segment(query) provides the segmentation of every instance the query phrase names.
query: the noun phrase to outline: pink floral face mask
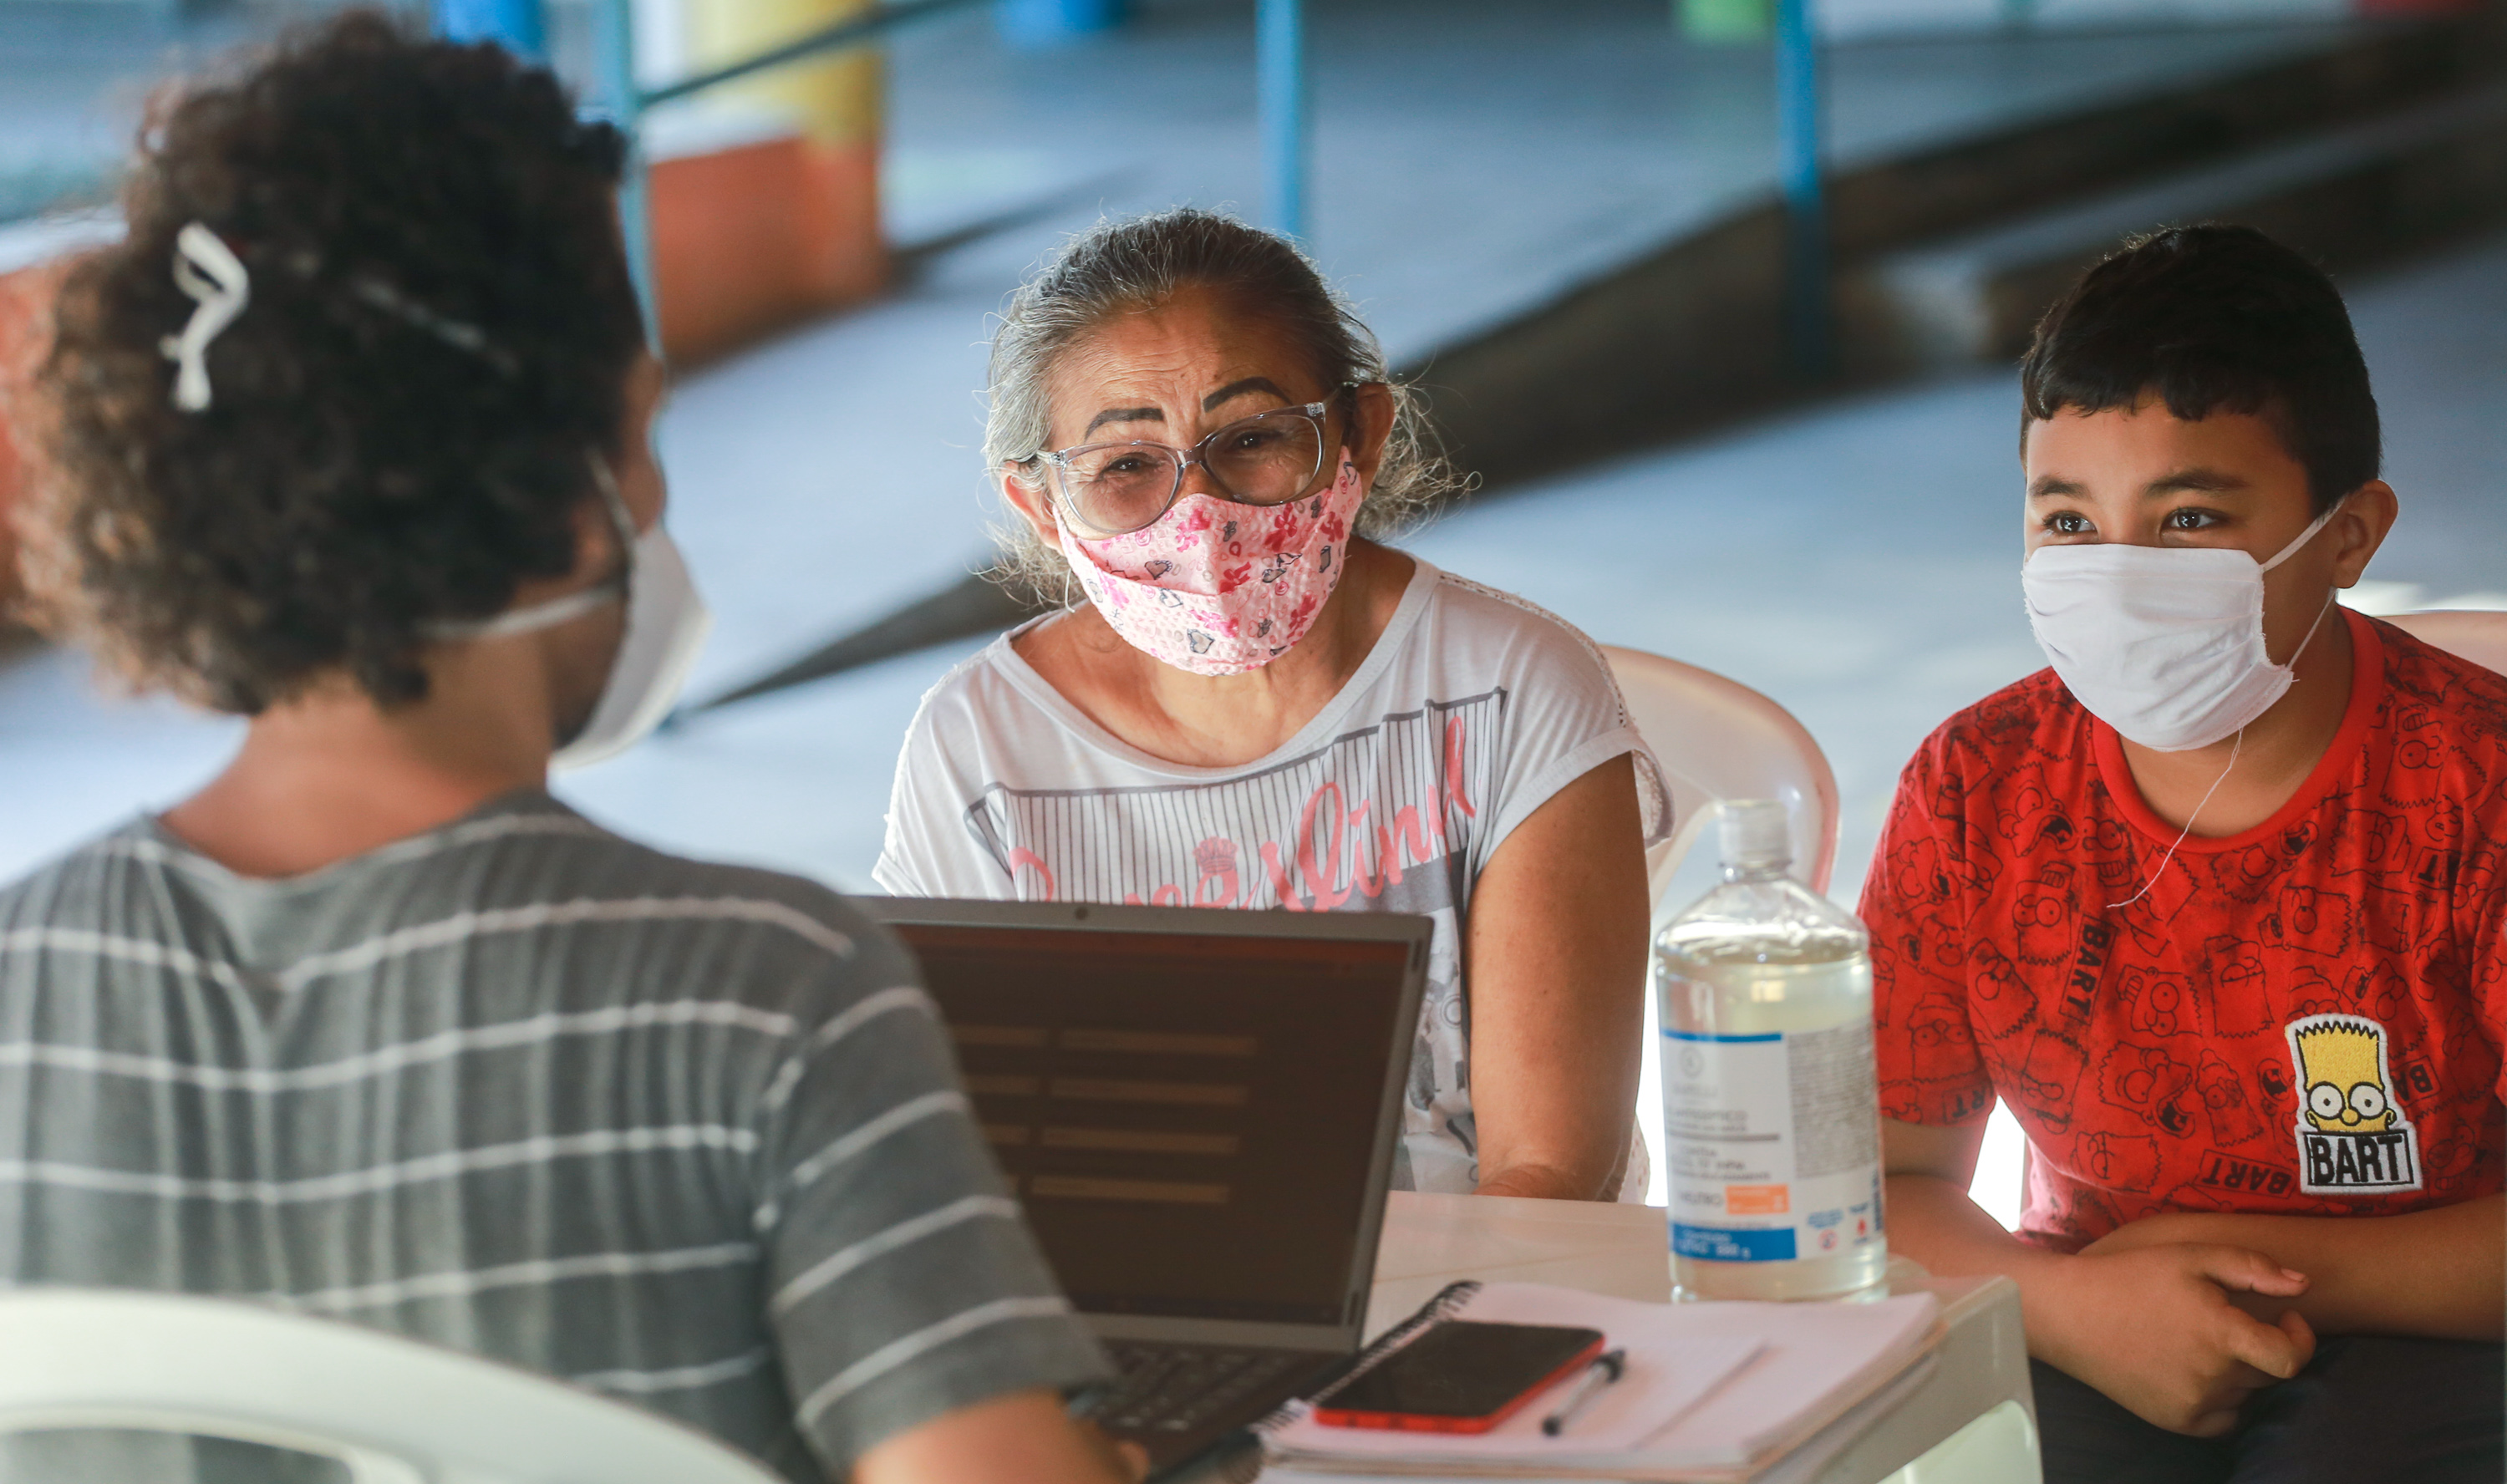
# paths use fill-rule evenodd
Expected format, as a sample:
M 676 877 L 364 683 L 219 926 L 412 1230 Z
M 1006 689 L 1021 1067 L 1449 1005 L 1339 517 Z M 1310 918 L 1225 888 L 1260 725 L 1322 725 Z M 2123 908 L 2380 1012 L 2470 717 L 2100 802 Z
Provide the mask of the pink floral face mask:
M 1351 523 L 1365 491 L 1356 468 L 1343 449 L 1336 482 L 1326 489 L 1280 506 L 1250 506 L 1197 491 L 1179 498 L 1157 522 L 1138 531 L 1107 538 L 1078 538 L 1061 522 L 1058 544 L 1098 610 L 1127 642 L 1167 664 L 1201 675 L 1234 674 L 1258 669 L 1292 647 L 1305 635 L 1345 570 Z

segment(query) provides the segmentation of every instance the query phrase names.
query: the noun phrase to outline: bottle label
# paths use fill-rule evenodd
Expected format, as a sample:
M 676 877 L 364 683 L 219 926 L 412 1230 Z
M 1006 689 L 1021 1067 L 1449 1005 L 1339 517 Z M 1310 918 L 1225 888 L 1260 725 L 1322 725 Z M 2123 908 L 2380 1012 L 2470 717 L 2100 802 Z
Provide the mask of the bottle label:
M 1725 1262 L 1773 1261 L 1841 1255 L 1882 1239 L 1876 1081 L 1871 1024 L 1865 1018 L 1821 1031 L 1717 1035 L 1664 1029 L 1663 1071 L 1672 1248 L 1679 1256 Z

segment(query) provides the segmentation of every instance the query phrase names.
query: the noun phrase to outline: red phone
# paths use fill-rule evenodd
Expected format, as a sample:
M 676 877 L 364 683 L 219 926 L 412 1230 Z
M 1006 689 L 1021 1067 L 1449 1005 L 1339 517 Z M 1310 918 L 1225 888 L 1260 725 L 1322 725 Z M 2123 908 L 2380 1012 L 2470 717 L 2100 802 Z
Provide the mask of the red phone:
M 1487 1432 L 1540 1393 L 1592 1363 L 1606 1344 L 1603 1332 L 1588 1328 L 1452 1321 L 1435 1325 L 1318 1404 L 1314 1420 L 1327 1426 L 1464 1433 Z

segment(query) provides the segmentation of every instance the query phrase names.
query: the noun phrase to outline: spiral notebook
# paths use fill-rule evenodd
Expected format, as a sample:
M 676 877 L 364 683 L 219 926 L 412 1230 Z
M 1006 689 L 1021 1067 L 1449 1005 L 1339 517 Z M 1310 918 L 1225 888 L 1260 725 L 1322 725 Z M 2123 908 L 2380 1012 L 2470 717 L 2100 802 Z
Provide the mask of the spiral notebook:
M 1857 1304 L 1645 1303 L 1542 1285 L 1456 1283 L 1369 1349 L 1336 1388 L 1437 1323 L 1453 1319 L 1594 1327 L 1629 1356 L 1626 1375 L 1600 1394 L 1558 1438 L 1544 1435 L 1540 1424 L 1569 1388 L 1563 1385 L 1484 1434 L 1395 1432 L 1323 1426 L 1311 1414 L 1335 1388 L 1290 1404 L 1259 1426 L 1272 1467 L 1293 1473 L 1686 1480 L 1733 1480 L 1760 1471 L 1924 1360 L 1939 1332 L 1938 1302 L 1928 1293 Z

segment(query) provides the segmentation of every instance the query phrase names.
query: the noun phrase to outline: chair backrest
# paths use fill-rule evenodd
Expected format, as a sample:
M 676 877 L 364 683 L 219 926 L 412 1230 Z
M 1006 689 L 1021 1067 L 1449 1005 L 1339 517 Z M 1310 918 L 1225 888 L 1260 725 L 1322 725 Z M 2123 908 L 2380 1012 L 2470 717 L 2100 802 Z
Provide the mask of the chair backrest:
M 2432 645 L 2497 672 L 2507 673 L 2507 611 L 2464 609 L 2428 611 L 2389 616 L 2387 620 Z
M 123 1290 L 35 1287 L 0 1294 L 0 1433 L 92 1428 L 180 1433 L 268 1445 L 336 1459 L 362 1484 L 782 1484 L 780 1478 L 736 1451 L 670 1420 L 525 1370 L 412 1339 L 237 1300 Z
M 1722 799 L 1759 798 L 1780 800 L 1789 811 L 1795 851 L 1795 874 L 1815 891 L 1826 892 L 1835 862 L 1839 825 L 1839 800 L 1833 772 L 1818 745 L 1793 714 L 1762 694 L 1718 673 L 1665 657 L 1614 646 L 1602 647 L 1633 721 L 1663 766 L 1676 815 L 1674 836 L 1649 852 L 1650 879 L 1658 912 L 1671 879 L 1714 813 L 1710 806 Z

